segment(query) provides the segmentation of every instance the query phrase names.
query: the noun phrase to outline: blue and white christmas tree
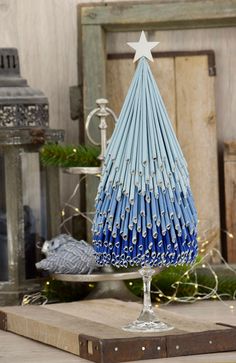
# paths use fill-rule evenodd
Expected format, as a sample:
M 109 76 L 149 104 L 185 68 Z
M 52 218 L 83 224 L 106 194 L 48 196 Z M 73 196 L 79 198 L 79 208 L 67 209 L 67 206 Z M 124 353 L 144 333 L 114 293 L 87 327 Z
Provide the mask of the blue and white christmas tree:
M 151 49 L 159 43 L 147 42 L 143 31 L 139 43 L 127 43 L 136 50 L 134 61 L 139 60 L 136 71 L 125 100 L 116 126 L 106 151 L 102 176 L 98 189 L 96 200 L 96 212 L 93 224 L 93 241 L 98 263 L 102 265 L 110 264 L 116 266 L 167 266 L 193 262 L 197 254 L 197 215 L 190 187 L 189 175 L 186 162 L 174 132 L 164 104 L 148 63 L 147 59 L 152 60 Z

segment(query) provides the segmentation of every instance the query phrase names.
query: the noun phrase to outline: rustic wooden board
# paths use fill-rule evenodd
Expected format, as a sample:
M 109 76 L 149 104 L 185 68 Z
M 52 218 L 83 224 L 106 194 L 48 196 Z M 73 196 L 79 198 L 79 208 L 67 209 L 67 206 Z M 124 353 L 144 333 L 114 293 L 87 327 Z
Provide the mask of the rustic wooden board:
M 96 100 L 100 98 L 105 98 L 106 93 L 105 74 L 105 67 L 106 61 L 105 57 L 104 36 L 104 32 L 102 28 L 96 25 L 94 25 L 82 30 L 83 58 L 83 71 L 86 76 L 83 82 L 83 101 L 84 119 L 85 121 L 88 115 L 96 106 Z M 86 212 L 94 211 L 94 202 L 97 192 L 99 179 L 87 175 L 86 180 Z M 94 140 L 100 143 L 100 133 L 98 127 L 98 118 L 94 117 L 91 121 L 90 132 Z M 91 225 L 87 223 L 87 240 L 92 241 L 91 230 Z M 94 49 L 92 55 L 90 53 L 90 49 Z M 101 44 L 102 46 L 98 48 L 96 44 Z M 89 143 L 89 142 L 85 135 L 86 142 Z
M 187 160 L 190 174 L 191 187 L 193 192 L 200 221 L 207 221 L 206 225 L 208 224 L 216 232 L 214 238 L 208 246 L 208 248 L 214 246 L 219 248 L 219 233 L 220 229 L 219 214 L 218 170 L 217 159 L 217 146 L 214 89 L 214 77 L 209 77 L 208 72 L 208 67 L 207 56 L 187 57 L 176 57 L 175 63 L 176 75 L 176 93 L 177 113 L 177 135 L 184 154 Z
M 135 63 L 133 63 L 133 58 L 123 58 L 108 56 L 106 68 L 106 83 L 107 95 L 109 102 L 109 107 L 111 107 L 118 116 L 126 96 L 135 71 Z M 158 85 L 174 128 L 176 130 L 176 111 L 175 82 L 174 59 L 173 57 L 155 59 L 153 63 L 149 62 L 154 76 L 158 81 Z
M 174 330 L 163 333 L 133 333 L 122 331 L 121 327 L 136 318 L 140 311 L 140 305 L 136 303 L 126 303 L 118 300 L 108 299 L 106 300 L 94 300 L 63 304 L 48 305 L 44 307 L 40 306 L 10 307 L 1 308 L 0 317 L 0 328 L 30 338 L 75 354 L 83 358 L 100 363 L 113 363 L 127 361 L 185 355 L 236 350 L 236 329 L 210 323 L 192 320 L 179 315 L 159 309 L 159 315 L 161 319 L 175 326 Z
M 159 4 L 152 3 L 142 4 L 121 4 L 107 5 L 98 7 L 90 6 L 84 8 L 82 22 L 83 25 L 95 25 L 93 24 L 103 25 L 105 28 L 113 31 L 121 28 L 140 29 L 140 23 L 145 27 L 153 28 L 153 24 L 157 24 L 158 28 L 171 29 L 206 27 L 228 26 L 232 26 L 236 24 L 236 3 L 232 0 L 225 0 L 224 2 L 220 2 L 212 0 L 204 1 L 178 2 L 168 4 L 163 3 Z
M 135 71 L 135 64 L 132 59 L 111 59 L 107 60 L 106 67 L 106 82 L 107 96 L 109 103 L 109 107 L 113 109 L 117 116 L 119 116 L 120 111 L 126 96 Z
M 176 106 L 177 108 L 176 102 L 175 69 L 175 58 L 171 56 L 166 58 L 155 58 L 153 62 L 154 63 L 150 62 L 150 66 L 154 76 L 158 83 L 158 86 L 169 116 L 175 131 L 176 132 L 177 123 L 176 116 Z
M 228 262 L 232 263 L 236 263 L 236 142 L 231 142 L 225 143 L 224 154 L 224 171 L 225 191 L 226 229 L 228 233 L 226 234 L 227 252 L 227 258 Z

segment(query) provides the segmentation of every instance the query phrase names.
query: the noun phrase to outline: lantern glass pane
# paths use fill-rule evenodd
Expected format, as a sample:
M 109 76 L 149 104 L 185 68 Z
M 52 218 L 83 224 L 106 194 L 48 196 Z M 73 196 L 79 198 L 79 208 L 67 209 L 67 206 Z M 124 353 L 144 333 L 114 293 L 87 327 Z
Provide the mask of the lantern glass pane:
M 45 238 L 43 228 L 42 216 L 44 215 L 42 208 L 41 185 L 41 175 L 39 159 L 39 154 L 36 152 L 24 152 L 22 155 L 22 172 L 23 194 L 24 222 L 25 248 L 25 273 L 26 279 L 34 278 L 36 275 L 35 263 L 41 258 L 39 245 Z
M 5 183 L 4 156 L 2 152 L 0 150 L 0 205 L 0 281 L 7 281 L 8 279 L 8 257 L 7 236 L 7 230 L 6 209 L 6 204 Z

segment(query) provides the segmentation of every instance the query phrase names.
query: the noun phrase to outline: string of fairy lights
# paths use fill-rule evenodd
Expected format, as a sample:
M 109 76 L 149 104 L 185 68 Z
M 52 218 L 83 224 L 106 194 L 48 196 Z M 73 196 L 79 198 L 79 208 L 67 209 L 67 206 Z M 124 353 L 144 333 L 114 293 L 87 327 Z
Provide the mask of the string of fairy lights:
M 225 293 L 218 293 L 219 279 L 215 270 L 215 266 L 211 264 L 212 259 L 216 259 L 224 267 L 225 271 L 229 271 L 234 274 L 236 280 L 236 271 L 227 262 L 217 248 L 212 248 L 208 250 L 211 244 L 211 240 L 205 231 L 198 236 L 199 250 L 202 258 L 193 264 L 184 272 L 180 278 L 171 285 L 173 293 L 169 295 L 165 294 L 158 286 L 152 293 L 154 297 L 156 308 L 161 304 L 167 305 L 173 302 L 178 303 L 194 303 L 198 301 L 213 299 L 220 301 L 233 312 L 235 308 L 231 301 L 236 299 L 236 288 L 233 294 Z M 90 224 L 93 220 L 89 217 L 95 212 L 82 212 L 77 206 L 73 205 L 73 200 L 79 192 L 81 183 L 87 176 L 83 176 L 74 188 L 73 192 L 63 206 L 61 213 L 62 221 L 60 225 L 60 229 L 64 229 L 67 233 L 70 233 L 67 224 L 74 216 L 81 216 L 86 219 Z M 23 296 L 22 305 L 33 304 L 39 304 L 44 305 L 48 303 L 48 298 L 38 291 L 37 293 Z M 204 285 L 198 281 L 198 268 L 205 269 L 207 274 L 213 278 L 213 286 Z M 183 287 L 194 289 L 191 295 L 183 296 L 178 296 L 179 289 Z M 222 230 L 229 238 L 233 239 L 234 235 L 230 232 L 226 230 Z M 131 280 L 128 284 L 132 287 L 133 283 Z M 68 210 L 73 211 L 73 213 L 68 215 Z M 46 285 L 50 285 L 50 281 L 46 281 Z M 227 303 L 226 299 L 230 299 L 231 303 Z
M 225 299 L 236 300 L 236 288 L 233 294 L 225 293 L 218 293 L 219 279 L 213 265 L 210 264 L 209 261 L 214 254 L 218 257 L 225 269 L 233 273 L 236 280 L 236 272 L 227 262 L 223 257 L 219 250 L 215 248 L 213 248 L 201 258 L 201 260 L 191 265 L 189 269 L 183 273 L 181 277 L 170 286 L 174 289 L 173 295 L 165 295 L 162 290 L 158 288 L 157 291 L 152 291 L 152 294 L 156 295 L 155 299 L 157 308 L 164 297 L 167 301 L 163 304 L 167 305 L 172 302 L 185 303 L 193 303 L 199 301 L 213 299 L 220 301 L 231 310 L 234 310 L 235 306 L 231 303 L 227 303 Z M 212 287 L 202 284 L 198 282 L 198 278 L 197 269 L 200 267 L 207 270 L 206 272 L 210 273 L 214 280 L 214 286 Z M 177 297 L 178 293 L 181 286 L 190 287 L 195 288 L 191 296 L 185 296 Z M 194 276 L 194 281 L 186 281 L 190 278 L 190 274 Z M 205 290 L 205 293 L 201 292 L 201 290 Z
M 61 216 L 62 220 L 60 226 L 60 230 L 64 229 L 69 235 L 71 233 L 70 232 L 67 226 L 67 223 L 71 221 L 74 217 L 78 216 L 82 216 L 85 220 L 92 224 L 92 220 L 89 216 L 89 215 L 93 215 L 95 213 L 93 211 L 89 212 L 83 212 L 76 206 L 72 204 L 73 199 L 79 194 L 81 183 L 86 179 L 86 175 L 85 175 L 81 177 L 79 181 L 76 185 L 72 193 L 68 199 L 64 204 L 61 211 Z M 70 211 L 69 213 L 67 212 Z

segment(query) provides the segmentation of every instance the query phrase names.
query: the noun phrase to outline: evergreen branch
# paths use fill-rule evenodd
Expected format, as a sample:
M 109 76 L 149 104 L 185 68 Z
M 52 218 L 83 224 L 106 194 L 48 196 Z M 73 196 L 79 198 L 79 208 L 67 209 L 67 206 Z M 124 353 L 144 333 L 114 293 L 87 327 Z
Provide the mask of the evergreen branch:
M 198 291 L 195 297 L 207 294 L 209 290 L 214 288 L 215 284 L 215 277 L 205 268 L 196 268 L 195 272 L 196 274 L 190 272 L 183 277 L 184 274 L 189 270 L 189 266 L 172 266 L 162 271 L 153 277 L 151 291 L 152 289 L 152 296 L 154 300 L 158 296 L 161 301 L 165 302 L 166 300 L 165 296 L 174 296 L 177 290 L 176 298 L 186 297 L 190 297 L 194 295 L 196 291 L 194 286 L 197 278 Z M 214 269 L 218 280 L 218 287 L 216 293 L 222 297 L 222 299 L 234 299 L 236 292 L 236 276 L 234 272 L 223 269 Z M 143 284 L 141 279 L 128 281 L 127 284 L 128 288 L 136 295 L 140 297 L 143 295 Z M 157 293 L 161 290 L 164 295 L 159 297 Z M 176 291 L 176 285 L 181 279 L 181 283 Z
M 43 165 L 46 166 L 72 167 L 92 167 L 100 166 L 100 162 L 97 158 L 100 152 L 98 148 L 90 146 L 81 145 L 77 146 L 69 145 L 61 145 L 49 143 L 43 146 L 40 151 L 40 159 Z

